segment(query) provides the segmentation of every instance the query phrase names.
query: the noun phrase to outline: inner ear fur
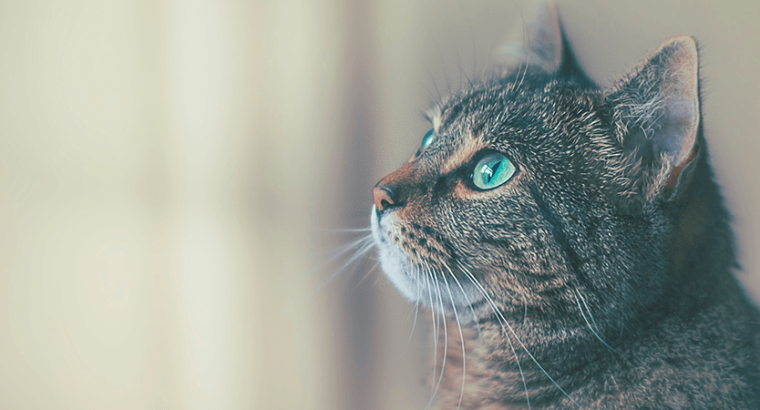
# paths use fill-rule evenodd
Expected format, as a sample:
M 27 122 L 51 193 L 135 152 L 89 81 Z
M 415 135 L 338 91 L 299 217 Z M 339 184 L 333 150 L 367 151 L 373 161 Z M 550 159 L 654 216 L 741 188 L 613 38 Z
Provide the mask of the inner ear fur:
M 628 196 L 643 195 L 645 200 L 650 201 L 660 194 L 672 201 L 688 185 L 699 150 L 697 140 L 700 120 L 698 61 L 697 45 L 692 37 L 682 36 L 667 41 L 631 75 L 621 81 L 608 94 L 618 138 L 624 149 L 627 165 L 625 178 L 631 185 L 622 191 Z

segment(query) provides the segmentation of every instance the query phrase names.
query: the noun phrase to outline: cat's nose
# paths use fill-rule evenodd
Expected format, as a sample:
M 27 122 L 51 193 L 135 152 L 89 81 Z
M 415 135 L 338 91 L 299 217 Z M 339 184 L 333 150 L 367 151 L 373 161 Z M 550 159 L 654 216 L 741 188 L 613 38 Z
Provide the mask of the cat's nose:
M 378 184 L 373 190 L 374 202 L 377 212 L 380 213 L 387 209 L 398 205 L 398 201 L 397 198 L 394 198 L 394 191 L 392 187 L 387 186 Z
M 409 198 L 410 192 L 410 188 L 416 184 L 417 172 L 412 163 L 408 163 L 395 171 L 387 175 L 376 184 L 373 190 L 374 202 L 378 214 L 391 208 L 404 206 Z

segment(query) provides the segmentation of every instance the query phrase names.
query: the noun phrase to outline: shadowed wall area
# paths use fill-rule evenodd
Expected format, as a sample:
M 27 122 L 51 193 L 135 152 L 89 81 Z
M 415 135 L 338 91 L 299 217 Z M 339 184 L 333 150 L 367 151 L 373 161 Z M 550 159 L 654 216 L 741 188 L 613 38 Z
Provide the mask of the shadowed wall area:
M 0 409 L 424 409 L 430 395 L 426 360 L 432 355 L 425 310 L 416 321 L 414 307 L 401 298 L 381 273 L 371 252 L 346 266 L 355 252 L 336 253 L 368 232 L 349 231 L 367 227 L 373 184 L 408 159 L 429 127 L 421 113 L 434 100 L 493 66 L 494 52 L 509 37 L 519 40 L 523 18 L 530 19 L 535 1 L 332 0 L 232 1 L 30 1 L 0 1 Z M 759 46 L 760 5 L 756 2 L 557 1 L 560 19 L 581 67 L 600 85 L 620 76 L 667 38 L 692 34 L 700 42 L 704 125 L 714 168 L 734 217 L 742 269 L 738 274 L 757 301 L 760 297 L 758 244 L 760 197 L 756 116 L 760 111 Z

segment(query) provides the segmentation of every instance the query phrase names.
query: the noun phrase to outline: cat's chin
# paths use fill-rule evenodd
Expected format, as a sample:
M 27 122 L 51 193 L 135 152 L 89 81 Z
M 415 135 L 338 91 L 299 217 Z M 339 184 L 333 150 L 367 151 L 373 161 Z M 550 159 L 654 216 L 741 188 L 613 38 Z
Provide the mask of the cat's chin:
M 377 247 L 380 264 L 383 271 L 400 293 L 411 302 L 427 305 L 443 306 L 445 311 L 452 312 L 457 309 L 467 307 L 468 313 L 463 312 L 459 314 L 466 317 L 470 313 L 480 316 L 480 306 L 484 300 L 481 294 L 471 282 L 463 280 L 452 281 L 448 278 L 453 277 L 453 273 L 438 272 L 434 269 L 428 268 L 423 270 L 415 266 L 404 252 L 398 245 L 388 238 L 386 232 L 393 232 L 396 224 L 394 213 L 386 214 L 381 219 L 373 205 L 370 217 L 372 234 L 374 242 Z

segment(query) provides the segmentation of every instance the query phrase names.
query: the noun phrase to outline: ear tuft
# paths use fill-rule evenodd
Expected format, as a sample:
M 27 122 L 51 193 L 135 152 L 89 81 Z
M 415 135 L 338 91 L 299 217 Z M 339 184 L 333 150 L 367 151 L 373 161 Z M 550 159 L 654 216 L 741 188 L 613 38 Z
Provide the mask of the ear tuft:
M 628 163 L 637 165 L 629 167 L 630 174 L 625 178 L 637 187 L 628 187 L 627 192 L 641 192 L 648 200 L 662 192 L 671 200 L 687 185 L 693 169 L 690 165 L 699 155 L 697 136 L 700 124 L 698 61 L 697 47 L 693 38 L 684 36 L 667 41 L 632 75 L 622 81 L 608 93 L 619 138 L 624 148 Z

